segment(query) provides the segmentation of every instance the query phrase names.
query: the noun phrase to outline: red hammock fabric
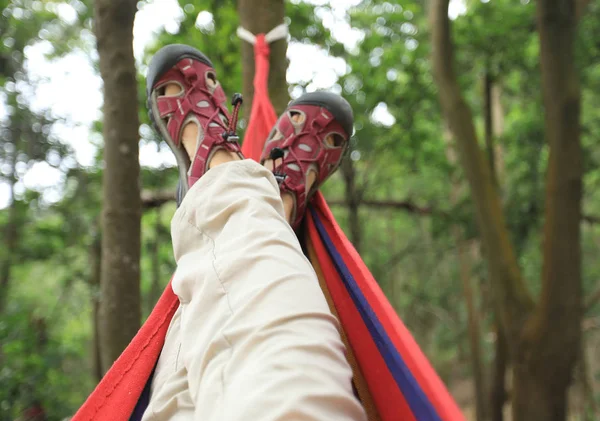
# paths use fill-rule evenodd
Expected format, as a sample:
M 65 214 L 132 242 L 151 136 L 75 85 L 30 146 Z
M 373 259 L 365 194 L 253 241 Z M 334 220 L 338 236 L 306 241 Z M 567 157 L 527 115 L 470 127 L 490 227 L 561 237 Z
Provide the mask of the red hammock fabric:
M 307 214 L 306 233 L 310 247 L 318 257 L 312 261 L 318 273 L 323 274 L 328 292 L 332 300 L 344 331 L 376 408 L 376 418 L 385 421 L 464 421 L 463 415 L 407 329 L 397 315 L 360 257 L 337 224 L 322 195 L 317 193 Z M 76 421 L 92 420 L 113 421 L 140 420 L 147 403 L 147 387 L 164 342 L 169 323 L 179 303 L 169 284 L 150 316 L 133 340 L 72 419 Z M 256 35 L 254 93 L 251 115 L 242 150 L 247 158 L 259 160 L 264 142 L 277 118 L 268 96 L 269 48 L 264 35 Z
M 256 43 L 254 47 L 255 69 L 255 74 L 253 82 L 254 88 L 254 94 L 249 122 L 244 137 L 244 141 L 242 147 L 242 152 L 245 157 L 259 161 L 265 140 L 276 122 L 277 116 L 268 95 L 269 56 L 270 52 L 269 46 L 266 42 L 264 33 L 256 35 Z
M 129 345 L 117 360 L 72 419 L 72 421 L 94 420 L 105 421 L 124 421 L 129 420 L 148 381 L 162 349 L 169 324 L 179 304 L 179 300 L 173 292 L 170 282 L 149 317 Z

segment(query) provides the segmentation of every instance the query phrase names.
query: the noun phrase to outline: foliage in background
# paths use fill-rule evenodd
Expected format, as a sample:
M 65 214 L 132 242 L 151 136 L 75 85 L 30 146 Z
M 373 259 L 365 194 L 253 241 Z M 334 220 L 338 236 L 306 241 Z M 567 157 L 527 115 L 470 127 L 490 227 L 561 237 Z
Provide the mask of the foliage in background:
M 323 189 L 345 231 L 360 236 L 360 252 L 394 306 L 462 405 L 469 406 L 473 395 L 459 387 L 471 374 L 467 333 L 467 315 L 461 286 L 454 226 L 459 226 L 465 240 L 479 249 L 472 208 L 461 169 L 448 160 L 448 145 L 431 74 L 429 32 L 423 2 L 365 0 L 342 16 L 322 1 L 316 6 L 296 1 L 286 3 L 292 42 L 311 45 L 346 62 L 347 71 L 329 88 L 344 95 L 355 109 L 355 133 L 351 158 L 353 173 L 339 172 Z M 71 415 L 94 385 L 93 301 L 99 297 L 92 264 L 101 202 L 102 150 L 93 168 L 73 166 L 73 152 L 51 134 L 52 114 L 34 112 L 20 95 L 31 90 L 25 69 L 24 47 L 48 39 L 56 46 L 57 56 L 82 47 L 77 31 L 90 29 L 88 1 L 39 2 L 23 0 L 3 1 L 0 23 L 0 97 L 11 106 L 0 122 L 0 177 L 16 187 L 11 208 L 0 211 L 0 227 L 5 231 L 18 226 L 13 244 L 0 246 L 0 261 L 10 264 L 10 287 L 0 319 L 0 421 L 11 420 L 40 403 L 50 421 Z M 495 136 L 498 184 L 523 273 L 533 292 L 538 291 L 541 266 L 539 228 L 542 224 L 544 177 L 547 155 L 542 121 L 539 68 L 539 47 L 535 30 L 533 2 L 468 2 L 467 13 L 453 21 L 460 83 L 474 113 L 478 132 L 484 136 L 484 76 L 488 74 L 499 89 L 503 129 Z M 161 32 L 149 47 L 139 71 L 143 74 L 150 55 L 164 44 L 185 43 L 198 47 L 212 59 L 228 94 L 241 90 L 240 41 L 235 35 L 238 20 L 234 1 L 181 0 L 182 17 L 177 33 Z M 585 161 L 584 214 L 600 216 L 600 148 L 597 141 L 600 129 L 600 4 L 594 0 L 580 25 L 577 60 L 580 68 L 583 97 L 582 120 Z M 148 314 L 174 269 L 169 237 L 173 203 L 145 211 L 142 222 L 141 285 L 144 315 Z M 477 310 L 481 325 L 484 363 L 492 362 L 495 338 L 490 310 L 489 287 L 480 252 L 473 253 L 471 276 L 477 287 Z M 23 174 L 38 160 L 60 167 L 66 176 L 60 201 L 49 206 L 39 192 L 23 190 Z M 587 294 L 599 286 L 600 223 L 593 224 L 583 223 L 583 282 Z M 154 192 L 174 191 L 178 174 L 170 168 L 142 168 L 142 189 Z M 148 125 L 144 102 L 143 77 L 139 77 L 141 141 L 160 143 Z M 362 35 L 354 46 L 331 31 L 331 22 L 341 18 Z M 62 3 L 73 5 L 79 18 L 71 26 L 56 18 L 56 7 Z M 289 87 L 292 97 L 314 87 L 311 79 Z M 585 317 L 597 331 L 600 306 L 594 306 Z M 348 198 L 358 202 L 358 230 L 353 224 Z M 354 186 L 348 191 L 346 174 L 353 174 Z M 15 137 L 15 127 L 28 131 Z

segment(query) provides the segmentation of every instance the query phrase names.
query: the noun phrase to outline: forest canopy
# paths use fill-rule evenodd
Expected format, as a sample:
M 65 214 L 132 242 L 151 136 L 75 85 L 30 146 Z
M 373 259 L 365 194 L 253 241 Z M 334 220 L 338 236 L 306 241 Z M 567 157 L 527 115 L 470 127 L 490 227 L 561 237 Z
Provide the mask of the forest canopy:
M 235 35 L 240 24 L 257 33 L 284 21 L 289 27 L 290 39 L 272 47 L 270 95 L 277 112 L 303 93 L 322 89 L 342 94 L 354 108 L 355 121 L 350 153 L 339 171 L 322 189 L 335 217 L 470 421 L 600 420 L 600 4 L 598 0 L 379 1 L 261 0 L 273 13 L 257 16 L 249 0 L 124 0 L 117 16 L 106 0 L 0 0 L 0 341 L 0 420 L 62 420 L 73 415 L 149 314 L 175 269 L 170 233 L 178 171 L 166 145 L 153 130 L 146 111 L 145 76 L 150 58 L 162 46 L 173 43 L 190 44 L 211 57 L 226 93 L 243 92 L 247 100 L 239 126 L 242 139 L 251 107 L 253 50 Z M 110 131 L 109 104 L 118 104 L 128 131 Z M 106 209 L 112 199 L 122 204 L 130 220 L 106 217 Z M 127 141 L 132 165 L 118 162 L 113 145 Z M 119 30 L 133 42 L 119 43 L 106 34 Z M 121 310 L 112 313 L 102 306 L 117 301 Z M 132 263 L 127 271 L 112 259 L 124 259 Z M 120 177 L 132 180 L 128 186 L 120 185 Z M 114 63 L 103 59 L 116 51 Z

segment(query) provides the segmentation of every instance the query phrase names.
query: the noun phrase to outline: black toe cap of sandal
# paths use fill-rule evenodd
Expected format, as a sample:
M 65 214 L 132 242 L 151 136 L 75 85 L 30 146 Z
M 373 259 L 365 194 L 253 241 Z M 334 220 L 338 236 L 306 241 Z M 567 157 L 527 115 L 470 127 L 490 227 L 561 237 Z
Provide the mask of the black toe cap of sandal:
M 190 46 L 182 44 L 171 44 L 160 49 L 152 58 L 149 65 L 146 80 L 146 87 L 147 95 L 149 96 L 153 86 L 160 76 L 182 59 L 185 58 L 193 58 L 213 68 L 212 62 L 200 51 Z
M 353 134 L 353 112 L 351 106 L 344 98 L 337 94 L 330 92 L 320 91 L 316 92 L 306 93 L 299 98 L 290 102 L 288 107 L 296 105 L 317 105 L 325 108 L 332 113 L 335 118 L 339 121 L 349 137 Z

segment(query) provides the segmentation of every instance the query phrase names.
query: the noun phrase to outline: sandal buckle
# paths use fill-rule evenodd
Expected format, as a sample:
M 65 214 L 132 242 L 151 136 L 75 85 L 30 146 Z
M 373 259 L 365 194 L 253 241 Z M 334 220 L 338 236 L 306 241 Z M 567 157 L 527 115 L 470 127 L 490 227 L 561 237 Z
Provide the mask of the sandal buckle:
M 285 180 L 287 176 L 286 174 L 277 172 L 273 172 L 274 176 L 279 186 L 280 185 L 285 181 Z

